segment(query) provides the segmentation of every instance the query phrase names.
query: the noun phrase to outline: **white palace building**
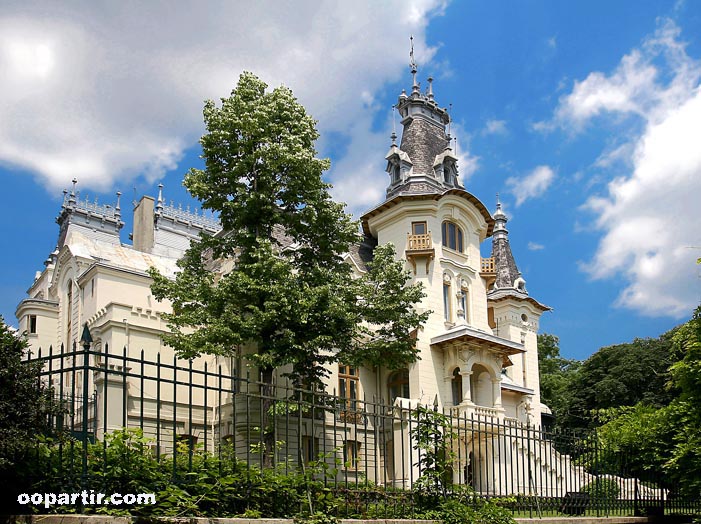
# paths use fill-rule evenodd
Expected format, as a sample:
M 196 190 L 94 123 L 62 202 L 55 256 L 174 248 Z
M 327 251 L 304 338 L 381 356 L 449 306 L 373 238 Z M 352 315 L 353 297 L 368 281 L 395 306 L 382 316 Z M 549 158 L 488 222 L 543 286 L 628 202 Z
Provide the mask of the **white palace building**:
M 550 309 L 530 295 L 510 249 L 507 219 L 498 202 L 494 214 L 461 184 L 448 130 L 449 114 L 435 102 L 430 78 L 427 92 L 421 92 L 414 72 L 411 93 L 401 92 L 397 105 L 403 129 L 399 145 L 395 134 L 385 159 L 389 182 L 385 199 L 360 217 L 365 240 L 346 255 L 357 274 L 364 272 L 376 246 L 392 242 L 414 280 L 422 282 L 427 295 L 418 307 L 433 312 L 415 337 L 421 358 L 407 369 L 394 371 L 339 366 L 331 371 L 328 387 L 360 405 L 367 399 L 381 399 L 395 411 L 384 410 L 381 424 L 377 417 L 296 413 L 285 431 L 288 454 L 309 456 L 322 448 L 337 450 L 370 480 L 381 485 L 407 486 L 419 476 L 408 411 L 422 404 L 443 411 L 466 429 L 468 421 L 489 421 L 459 432 L 453 476 L 483 492 L 561 495 L 588 482 L 589 474 L 540 440 L 529 445 L 525 439 L 498 440 L 508 428 L 538 427 L 546 407 L 540 403 L 537 335 L 540 316 Z M 79 345 L 86 322 L 92 337 L 92 352 L 82 375 L 80 358 L 69 357 L 72 373 L 54 384 L 79 398 L 79 387 L 88 386 L 90 407 L 86 422 L 97 437 L 122 426 L 139 426 L 158 439 L 158 452 L 167 453 L 176 437 L 215 449 L 216 441 L 233 440 L 243 450 L 255 436 L 260 417 L 252 415 L 251 402 L 234 380 L 245 376 L 246 359 L 205 356 L 175 365 L 173 352 L 160 341 L 167 328 L 161 316 L 171 307 L 152 298 L 147 268 L 154 266 L 164 275 L 174 275 L 177 260 L 200 233 L 214 234 L 221 229 L 215 217 L 165 204 L 161 185 L 156 199 L 145 195 L 134 207 L 132 245 L 120 241 L 121 209 L 118 192 L 116 205 L 100 205 L 80 198 L 75 181 L 58 214 L 58 243 L 16 310 L 20 332 L 25 332 L 34 354 L 55 355 Z M 482 259 L 479 246 L 491 240 L 491 257 Z M 75 420 L 83 424 L 80 409 Z

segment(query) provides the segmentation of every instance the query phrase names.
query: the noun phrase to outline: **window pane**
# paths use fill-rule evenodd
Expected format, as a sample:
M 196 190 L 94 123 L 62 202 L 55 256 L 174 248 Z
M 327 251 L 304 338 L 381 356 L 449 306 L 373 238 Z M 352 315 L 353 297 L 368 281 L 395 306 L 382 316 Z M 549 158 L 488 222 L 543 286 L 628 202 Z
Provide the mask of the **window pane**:
M 443 290 L 444 312 L 444 320 L 449 322 L 450 318 L 450 285 L 444 285 Z
M 456 232 L 456 228 L 454 224 L 450 223 L 448 225 L 448 245 L 451 249 L 455 249 L 456 247 L 456 237 L 455 239 Z
M 442 225 L 442 245 L 444 246 L 446 245 L 447 233 L 447 222 L 443 222 Z
M 458 244 L 457 249 L 459 252 L 463 252 L 463 236 L 462 231 L 458 228 L 457 227 L 458 240 Z
M 426 223 L 424 222 L 413 222 L 412 225 L 413 234 L 417 235 L 421 235 L 426 234 L 426 228 L 427 230 Z

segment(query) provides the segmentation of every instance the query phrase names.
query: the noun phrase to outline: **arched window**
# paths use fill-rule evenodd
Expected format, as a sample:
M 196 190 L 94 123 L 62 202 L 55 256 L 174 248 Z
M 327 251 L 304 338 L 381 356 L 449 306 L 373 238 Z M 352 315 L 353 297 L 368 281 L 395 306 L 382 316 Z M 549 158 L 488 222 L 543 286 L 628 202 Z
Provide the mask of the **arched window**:
M 448 248 L 462 253 L 464 251 L 463 234 L 461 228 L 454 223 L 449 221 L 444 221 L 442 224 L 442 245 Z
M 459 368 L 455 368 L 452 374 L 451 386 L 452 390 L 453 404 L 455 406 L 459 405 L 462 401 L 463 397 L 462 382 L 462 378 Z
M 404 398 L 410 398 L 409 383 L 409 373 L 407 369 L 401 369 L 390 374 L 388 381 L 389 397 L 390 403 L 393 403 L 395 399 L 399 397 Z

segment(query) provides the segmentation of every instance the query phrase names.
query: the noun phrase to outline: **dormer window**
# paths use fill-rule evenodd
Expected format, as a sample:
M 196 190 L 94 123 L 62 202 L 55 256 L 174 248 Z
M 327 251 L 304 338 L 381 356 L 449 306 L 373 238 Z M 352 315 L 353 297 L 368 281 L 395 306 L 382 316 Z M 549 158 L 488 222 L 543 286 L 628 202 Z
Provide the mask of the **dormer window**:
M 392 163 L 391 170 L 391 183 L 394 184 L 398 183 L 400 180 L 400 167 L 398 163 Z
M 454 223 L 449 221 L 444 221 L 442 225 L 442 242 L 443 246 L 461 253 L 464 251 L 463 234 L 461 228 Z

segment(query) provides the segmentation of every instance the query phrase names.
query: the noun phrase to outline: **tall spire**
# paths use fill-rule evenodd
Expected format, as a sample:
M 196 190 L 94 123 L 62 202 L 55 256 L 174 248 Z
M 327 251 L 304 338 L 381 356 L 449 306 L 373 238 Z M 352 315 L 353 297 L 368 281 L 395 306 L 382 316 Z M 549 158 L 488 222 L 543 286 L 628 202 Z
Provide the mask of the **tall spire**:
M 508 219 L 503 211 L 501 202 L 497 193 L 496 204 L 496 210 L 494 214 L 495 223 L 493 232 L 492 243 L 492 256 L 495 261 L 496 277 L 495 288 L 500 289 L 513 289 L 525 293 L 525 282 L 521 276 L 516 264 L 511 250 L 506 226 Z

